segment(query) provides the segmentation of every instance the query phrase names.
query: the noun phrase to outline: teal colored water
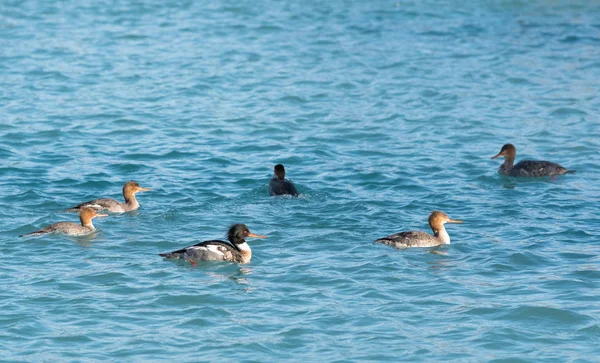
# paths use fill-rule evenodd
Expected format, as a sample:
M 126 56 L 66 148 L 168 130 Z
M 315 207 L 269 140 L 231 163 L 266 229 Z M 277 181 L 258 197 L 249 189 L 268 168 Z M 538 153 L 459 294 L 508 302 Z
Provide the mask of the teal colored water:
M 84 2 L 4 1 L 0 2 L 0 354 L 2 361 L 455 361 L 597 361 L 600 351 L 600 175 L 600 8 L 596 2 L 526 1 L 446 1 L 307 2 L 255 1 L 250 2 L 134 1 Z M 50 236 L 23 239 L 17 236 L 58 221 L 77 221 L 77 216 L 60 210 L 97 197 L 121 198 L 121 187 L 129 179 L 154 190 L 138 195 L 139 211 L 95 220 L 99 233 L 85 238 Z M 195 266 L 163 260 L 158 254 L 224 235 L 230 223 L 244 223 L 267 239 L 250 241 L 254 257 L 249 264 L 202 263 Z M 374 239 L 404 230 L 428 230 L 427 217 L 435 209 L 466 223 L 447 226 L 453 244 L 439 248 L 400 250 L 373 244 Z M 497 175 L 500 160 L 490 160 L 507 141 L 517 146 L 517 160 L 532 158 L 557 162 L 578 172 L 552 180 L 515 180 Z M 269 197 L 267 185 L 275 163 L 282 163 L 302 194 L 300 198 Z

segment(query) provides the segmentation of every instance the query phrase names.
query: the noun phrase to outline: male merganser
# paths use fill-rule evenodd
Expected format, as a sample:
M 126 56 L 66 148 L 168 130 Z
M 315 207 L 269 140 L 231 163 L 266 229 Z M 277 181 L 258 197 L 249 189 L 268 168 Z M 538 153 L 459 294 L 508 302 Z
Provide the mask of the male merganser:
M 438 211 L 433 211 L 429 217 L 429 224 L 434 234 L 433 235 L 420 231 L 411 231 L 398 233 L 376 240 L 375 242 L 389 245 L 398 248 L 423 247 L 431 247 L 446 244 L 450 244 L 450 238 L 444 227 L 444 223 L 463 223 L 463 220 L 454 220 L 448 217 L 444 212 Z
M 252 255 L 251 249 L 244 239 L 249 237 L 260 238 L 267 238 L 263 236 L 251 233 L 246 225 L 242 224 L 234 224 L 229 229 L 227 238 L 231 243 L 219 240 L 211 240 L 203 242 L 175 251 L 168 253 L 158 254 L 162 257 L 184 259 L 191 262 L 212 260 L 219 261 L 230 261 L 244 264 L 250 262 Z
M 296 189 L 293 183 L 285 178 L 285 167 L 281 164 L 277 164 L 274 168 L 274 174 L 273 178 L 269 181 L 269 195 L 272 196 L 283 195 L 287 195 L 298 196 L 299 194 Z
M 525 160 L 520 162 L 513 166 L 514 160 L 516 156 L 516 149 L 514 145 L 510 144 L 505 144 L 497 155 L 493 156 L 492 159 L 494 159 L 503 156 L 505 160 L 499 169 L 499 173 L 504 175 L 516 177 L 538 177 L 549 176 L 553 177 L 559 175 L 576 172 L 573 170 L 569 170 L 563 167 L 558 164 L 546 161 L 530 160 Z
M 78 211 L 80 208 L 85 207 L 91 208 L 99 211 L 104 210 L 115 213 L 121 213 L 136 210 L 140 207 L 135 195 L 138 192 L 150 191 L 152 188 L 142 188 L 136 181 L 128 181 L 123 188 L 123 195 L 125 200 L 125 204 L 109 198 L 103 198 L 85 202 L 64 211 L 71 212 Z
M 40 230 L 19 236 L 21 237 L 28 236 L 36 236 L 51 233 L 61 233 L 72 236 L 81 236 L 89 234 L 95 231 L 95 228 L 91 220 L 96 217 L 105 217 L 109 215 L 105 214 L 99 214 L 93 209 L 84 207 L 79 210 L 79 214 L 81 225 L 73 222 L 61 222 L 55 223 Z

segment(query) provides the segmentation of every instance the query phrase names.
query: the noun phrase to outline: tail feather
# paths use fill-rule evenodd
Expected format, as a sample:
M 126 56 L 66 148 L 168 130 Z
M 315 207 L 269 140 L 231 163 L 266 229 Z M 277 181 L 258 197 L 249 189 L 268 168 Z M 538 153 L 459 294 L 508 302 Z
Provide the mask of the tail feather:
M 564 172 L 565 174 L 570 173 L 574 173 L 577 171 L 575 170 L 567 170 Z
M 167 258 L 180 258 L 181 254 L 180 253 L 172 252 L 170 253 L 163 253 L 159 254 L 159 256 Z
M 49 233 L 43 230 L 38 230 L 40 231 L 36 231 L 25 234 L 19 235 L 19 237 L 37 236 L 42 235 L 47 233 Z

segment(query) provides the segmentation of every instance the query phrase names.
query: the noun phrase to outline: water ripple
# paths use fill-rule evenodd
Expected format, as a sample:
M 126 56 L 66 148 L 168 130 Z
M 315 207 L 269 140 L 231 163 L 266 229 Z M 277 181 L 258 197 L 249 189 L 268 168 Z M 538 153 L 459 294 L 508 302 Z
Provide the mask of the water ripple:
M 515 360 L 588 361 L 598 355 L 599 283 L 598 156 L 598 6 L 583 2 L 550 5 L 539 1 L 525 3 L 383 2 L 300 4 L 266 1 L 230 5 L 149 1 L 99 4 L 4 1 L 0 7 L 0 111 L 0 247 L 4 259 L 0 267 L 1 349 L 5 360 L 161 360 L 394 361 L 498 361 Z M 25 239 L 17 236 L 57 221 L 78 219 L 75 214 L 59 212 L 74 204 L 99 197 L 122 198 L 121 187 L 129 179 L 154 189 L 139 196 L 140 210 L 95 222 L 100 232 L 82 239 L 53 236 Z M 250 241 L 254 257 L 249 265 L 165 261 L 156 254 L 223 236 L 233 222 L 242 222 L 268 239 Z M 372 242 L 377 238 L 402 230 L 428 230 L 427 215 L 437 208 L 466 223 L 447 227 L 453 244 L 435 249 L 399 251 Z M 490 158 L 508 141 L 518 146 L 518 159 L 546 159 L 576 169 L 578 173 L 551 180 L 515 180 L 496 175 L 500 163 Z M 298 198 L 268 198 L 268 181 L 276 163 L 283 163 L 302 195 Z

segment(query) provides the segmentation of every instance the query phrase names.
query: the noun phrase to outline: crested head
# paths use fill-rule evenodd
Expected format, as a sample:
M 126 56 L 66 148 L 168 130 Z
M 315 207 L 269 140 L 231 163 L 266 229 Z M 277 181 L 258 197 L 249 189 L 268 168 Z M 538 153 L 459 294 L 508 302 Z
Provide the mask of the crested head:
M 241 244 L 245 243 L 245 239 L 249 237 L 260 238 L 266 238 L 263 236 L 257 235 L 250 232 L 248 228 L 245 224 L 233 224 L 229 229 L 227 236 L 228 240 L 234 244 Z
M 81 207 L 79 211 L 79 216 L 83 218 L 90 219 L 94 218 L 95 217 L 97 213 L 96 210 L 93 209 L 88 207 Z
M 433 211 L 430 215 L 428 221 L 430 226 L 434 231 L 438 230 L 446 223 L 463 223 L 462 220 L 454 220 L 450 218 L 447 214 L 441 211 Z
M 144 188 L 140 186 L 137 182 L 133 181 L 128 181 L 123 187 L 123 194 L 126 200 L 129 200 L 134 194 L 138 192 L 149 191 L 152 189 L 148 188 Z
M 446 244 L 450 244 L 450 238 L 447 232 L 444 227 L 444 223 L 462 223 L 462 220 L 454 220 L 448 217 L 444 212 L 440 211 L 433 211 L 429 217 L 429 224 L 434 234 L 434 236 L 438 238 L 442 243 Z
M 508 143 L 503 145 L 500 151 L 497 155 L 493 156 L 492 159 L 502 156 L 506 158 L 507 159 L 514 159 L 516 155 L 516 147 L 512 144 Z
M 85 226 L 86 225 L 91 224 L 91 220 L 96 217 L 102 217 L 109 216 L 106 214 L 101 214 L 97 213 L 97 211 L 91 208 L 87 207 L 82 207 L 79 211 L 79 215 L 81 223 Z

